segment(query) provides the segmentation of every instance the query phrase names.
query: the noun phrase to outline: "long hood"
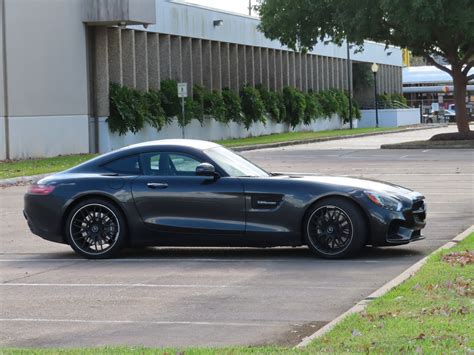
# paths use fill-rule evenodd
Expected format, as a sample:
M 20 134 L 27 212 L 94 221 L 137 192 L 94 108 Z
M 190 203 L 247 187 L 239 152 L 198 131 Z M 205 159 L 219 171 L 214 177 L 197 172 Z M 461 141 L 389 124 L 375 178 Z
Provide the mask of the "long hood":
M 385 182 L 374 180 L 357 178 L 340 176 L 330 176 L 308 175 L 296 175 L 294 176 L 286 176 L 286 178 L 293 178 L 300 179 L 303 181 L 313 182 L 319 184 L 337 186 L 343 189 L 353 189 L 389 193 L 387 194 L 407 196 L 406 195 L 414 196 L 419 194 L 407 188 L 397 185 Z

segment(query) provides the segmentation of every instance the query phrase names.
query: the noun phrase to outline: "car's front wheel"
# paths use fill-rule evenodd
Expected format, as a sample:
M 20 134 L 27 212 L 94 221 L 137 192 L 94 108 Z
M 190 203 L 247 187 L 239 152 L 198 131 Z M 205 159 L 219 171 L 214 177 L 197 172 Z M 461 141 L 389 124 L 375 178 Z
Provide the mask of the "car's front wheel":
M 114 256 L 120 251 L 124 244 L 126 236 L 125 220 L 121 211 L 112 203 L 106 200 L 100 199 L 89 199 L 81 202 L 72 209 L 69 214 L 66 223 L 66 232 L 67 241 L 74 251 L 87 258 L 94 259 L 99 259 L 108 258 Z
M 355 254 L 365 243 L 367 235 L 367 227 L 363 213 L 357 205 L 346 199 L 336 197 L 325 199 L 315 204 L 307 214 L 304 224 L 304 236 L 307 244 L 312 252 L 321 257 L 329 259 L 334 259 L 346 257 Z

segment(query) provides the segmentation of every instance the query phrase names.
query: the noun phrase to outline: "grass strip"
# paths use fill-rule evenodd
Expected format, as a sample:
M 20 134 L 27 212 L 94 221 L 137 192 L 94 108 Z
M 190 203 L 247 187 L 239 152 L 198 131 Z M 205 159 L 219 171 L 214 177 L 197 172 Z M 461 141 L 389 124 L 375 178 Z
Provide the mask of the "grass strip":
M 32 159 L 13 161 L 4 161 L 0 162 L 0 179 L 12 178 L 22 176 L 28 176 L 51 173 L 64 170 L 90 159 L 96 155 L 90 154 L 82 154 L 80 155 L 71 155 L 54 157 L 50 158 Z
M 38 355 L 53 354 L 138 354 L 142 355 L 161 354 L 206 355 L 214 354 L 225 355 L 250 354 L 304 354 L 327 353 L 454 353 L 472 353 L 474 347 L 474 233 L 452 249 L 440 251 L 432 255 L 417 274 L 375 301 L 371 302 L 364 312 L 351 315 L 322 337 L 313 341 L 309 346 L 303 349 L 286 348 L 273 346 L 260 347 L 195 348 L 173 349 L 159 349 L 136 347 L 84 348 L 78 349 L 0 349 L 3 354 L 34 354 Z
M 396 130 L 400 130 L 400 127 L 391 127 L 387 128 L 365 128 L 345 129 L 321 131 L 291 132 L 267 135 L 236 139 L 222 140 L 216 141 L 216 143 L 229 147 L 235 147 L 262 144 L 276 143 L 296 141 L 320 138 L 334 137 L 368 133 L 372 133 Z

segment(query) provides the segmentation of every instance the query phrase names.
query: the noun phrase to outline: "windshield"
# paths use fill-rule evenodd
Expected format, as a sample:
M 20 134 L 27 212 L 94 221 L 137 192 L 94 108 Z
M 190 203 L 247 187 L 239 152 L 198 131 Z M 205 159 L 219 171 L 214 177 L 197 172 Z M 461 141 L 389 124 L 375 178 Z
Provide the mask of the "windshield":
M 229 176 L 234 177 L 242 177 L 246 176 L 257 177 L 269 176 L 269 174 L 246 159 L 223 147 L 216 147 L 205 150 L 204 153 L 222 168 Z

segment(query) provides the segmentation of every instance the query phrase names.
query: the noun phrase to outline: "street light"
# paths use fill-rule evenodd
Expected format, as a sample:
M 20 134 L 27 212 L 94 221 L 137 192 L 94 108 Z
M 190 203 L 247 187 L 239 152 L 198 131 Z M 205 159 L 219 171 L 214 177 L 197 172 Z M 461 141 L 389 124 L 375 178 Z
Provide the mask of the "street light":
M 371 67 L 374 77 L 374 87 L 375 105 L 376 123 L 376 128 L 380 127 L 379 126 L 378 113 L 378 107 L 377 88 L 377 73 L 379 68 L 377 64 L 375 63 L 373 63 Z

